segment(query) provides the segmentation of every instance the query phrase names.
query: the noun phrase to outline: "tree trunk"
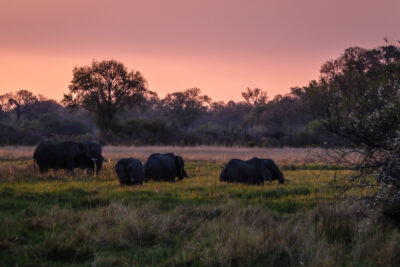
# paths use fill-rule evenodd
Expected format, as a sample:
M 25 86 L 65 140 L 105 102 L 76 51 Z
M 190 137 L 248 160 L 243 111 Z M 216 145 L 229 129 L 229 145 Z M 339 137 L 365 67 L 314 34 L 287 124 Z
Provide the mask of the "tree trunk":
M 21 111 L 20 107 L 17 107 L 16 109 L 17 121 L 20 121 L 21 115 Z

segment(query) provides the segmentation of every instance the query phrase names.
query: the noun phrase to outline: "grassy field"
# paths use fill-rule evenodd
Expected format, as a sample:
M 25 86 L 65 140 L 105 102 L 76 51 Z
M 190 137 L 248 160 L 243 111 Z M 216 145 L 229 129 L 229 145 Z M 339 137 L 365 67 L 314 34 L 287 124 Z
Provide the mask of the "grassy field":
M 192 147 L 166 146 L 161 147 L 155 146 L 142 146 L 138 147 L 116 146 L 105 146 L 103 149 L 103 156 L 109 159 L 117 159 L 123 157 L 133 157 L 141 159 L 143 161 L 152 153 L 165 153 L 172 152 L 181 155 L 187 161 L 198 161 L 224 163 L 233 158 L 239 158 L 245 160 L 254 157 L 267 158 L 271 158 L 280 165 L 291 164 L 296 164 L 325 163 L 327 159 L 327 152 L 332 152 L 332 150 L 328 150 L 317 148 L 257 148 L 235 147 L 202 146 Z M 0 160 L 31 159 L 35 147 L 29 146 L 6 146 L 0 148 Z
M 312 152 L 288 149 L 272 151 L 255 149 L 241 150 L 217 148 L 209 149 L 196 148 L 198 155 L 183 148 L 158 148 L 158 151 L 168 151 L 180 152 L 186 159 L 186 171 L 193 177 L 176 183 L 149 182 L 139 187 L 119 186 L 113 167 L 117 158 L 129 155 L 129 148 L 105 147 L 105 155 L 111 160 L 97 177 L 78 171 L 72 176 L 61 171 L 42 175 L 32 167 L 31 148 L 3 149 L 0 155 L 0 266 L 219 266 L 387 266 L 399 264 L 400 258 L 400 234 L 395 226 L 383 220 L 378 211 L 366 201 L 374 189 L 353 187 L 348 180 L 352 170 L 333 170 L 319 161 L 319 157 L 312 158 Z M 282 167 L 284 175 L 291 180 L 287 184 L 267 183 L 262 186 L 253 186 L 219 183 L 218 176 L 225 158 L 235 155 L 242 158 L 260 155 L 275 155 Z M 131 148 L 142 159 L 154 150 Z

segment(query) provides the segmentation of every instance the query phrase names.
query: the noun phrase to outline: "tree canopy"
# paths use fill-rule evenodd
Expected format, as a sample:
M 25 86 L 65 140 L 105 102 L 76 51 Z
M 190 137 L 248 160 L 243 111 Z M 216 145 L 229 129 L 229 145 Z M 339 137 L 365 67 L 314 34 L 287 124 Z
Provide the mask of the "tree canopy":
M 15 111 L 16 113 L 17 121 L 19 121 L 20 120 L 22 115 L 28 113 L 32 107 L 33 104 L 38 101 L 37 97 L 35 96 L 30 92 L 26 90 L 20 90 L 15 93 L 8 93 L 4 95 L 0 96 L 0 102 L 3 110 L 6 111 Z
M 116 114 L 128 106 L 132 107 L 141 103 L 145 100 L 146 94 L 148 91 L 145 80 L 139 71 L 128 70 L 123 64 L 114 60 L 104 60 L 102 61 L 93 61 L 90 66 L 76 67 L 73 70 L 73 78 L 69 87 L 69 93 L 64 95 L 63 103 L 70 107 L 81 107 L 87 110 L 91 113 L 95 115 L 98 126 L 104 130 L 108 130 L 112 128 L 116 118 Z
M 338 59 L 326 62 L 322 67 L 320 81 L 313 81 L 300 93 L 307 107 L 323 122 L 324 126 L 332 132 L 349 140 L 356 146 L 365 147 L 373 151 L 386 149 L 391 140 L 398 135 L 400 128 L 400 100 L 399 96 L 400 82 L 400 48 L 392 45 L 388 45 L 373 49 L 364 49 L 357 47 L 348 48 Z
M 160 103 L 163 110 L 164 110 L 175 116 L 183 126 L 187 126 L 200 115 L 203 111 L 207 110 L 207 105 L 211 102 L 211 98 L 205 95 L 201 95 L 201 89 L 194 87 L 181 92 L 177 92 L 167 95 Z
M 268 99 L 268 95 L 266 91 L 259 88 L 255 88 L 253 89 L 249 88 L 248 87 L 246 92 L 242 92 L 242 96 L 245 100 L 247 104 L 254 106 L 261 106 L 266 104 Z

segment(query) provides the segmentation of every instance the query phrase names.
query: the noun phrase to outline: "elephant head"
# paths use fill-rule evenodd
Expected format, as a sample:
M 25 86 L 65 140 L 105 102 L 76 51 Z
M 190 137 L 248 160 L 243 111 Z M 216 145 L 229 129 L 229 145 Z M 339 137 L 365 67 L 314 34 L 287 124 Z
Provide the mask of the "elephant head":
M 182 157 L 180 156 L 175 156 L 176 164 L 176 169 L 177 175 L 180 180 L 184 178 L 184 177 L 188 177 L 188 176 L 184 169 L 184 162 Z
M 96 143 L 92 142 L 82 142 L 84 143 L 79 143 L 79 146 L 81 151 L 86 158 L 92 162 L 90 165 L 94 169 L 95 165 L 96 167 L 96 171 L 97 173 L 101 170 L 103 161 L 107 162 L 103 157 L 101 153 L 102 153 L 102 149 L 100 145 Z
M 278 183 L 284 183 L 285 180 L 283 175 L 279 168 L 272 159 L 260 159 L 260 175 L 264 181 L 268 181 L 277 180 L 280 182 Z
M 129 168 L 129 179 L 131 183 L 136 184 L 143 184 L 144 176 L 144 170 L 142 167 L 139 171 L 138 168 L 136 168 L 130 167 L 132 168 Z

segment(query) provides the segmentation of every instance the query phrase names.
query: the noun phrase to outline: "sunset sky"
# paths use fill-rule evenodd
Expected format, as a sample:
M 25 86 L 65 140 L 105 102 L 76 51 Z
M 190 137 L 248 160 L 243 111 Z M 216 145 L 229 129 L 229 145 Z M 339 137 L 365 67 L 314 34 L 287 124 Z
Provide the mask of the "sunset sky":
M 383 44 L 384 36 L 394 43 L 400 39 L 400 0 L 367 1 L 363 0 L 201 0 L 146 0 L 141 1 L 107 0 L 14 0 L 2 2 L 0 9 L 0 93 L 25 89 L 59 100 L 68 89 L 68 85 L 72 78 L 73 66 L 89 65 L 92 60 L 115 59 L 125 64 L 128 68 L 140 71 L 147 80 L 150 89 L 156 91 L 162 97 L 167 93 L 197 86 L 214 100 L 240 100 L 242 91 L 249 87 L 257 87 L 267 90 L 270 96 L 289 92 L 291 87 L 306 85 L 308 81 L 317 78 L 320 66 L 327 60 L 336 58 L 349 46 L 375 47 Z

